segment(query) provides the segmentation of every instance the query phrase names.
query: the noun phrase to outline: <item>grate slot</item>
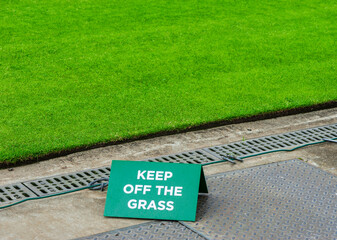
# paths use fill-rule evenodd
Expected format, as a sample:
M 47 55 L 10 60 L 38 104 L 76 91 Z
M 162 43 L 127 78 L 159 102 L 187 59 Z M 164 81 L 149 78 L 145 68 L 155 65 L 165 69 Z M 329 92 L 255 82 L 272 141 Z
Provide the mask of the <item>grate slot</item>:
M 15 184 L 0 186 L 0 206 L 10 204 L 10 203 L 22 200 L 26 198 L 35 197 L 37 197 L 37 195 L 33 193 L 30 189 L 26 188 L 23 184 L 19 183 L 15 183 Z

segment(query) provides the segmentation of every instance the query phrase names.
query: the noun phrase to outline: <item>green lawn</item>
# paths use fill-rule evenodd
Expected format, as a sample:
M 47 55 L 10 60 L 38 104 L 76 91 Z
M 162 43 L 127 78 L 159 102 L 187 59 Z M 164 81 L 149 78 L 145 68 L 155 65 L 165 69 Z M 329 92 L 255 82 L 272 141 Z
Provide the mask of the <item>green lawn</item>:
M 0 4 L 0 163 L 12 163 L 53 152 L 98 143 L 124 139 L 165 130 L 180 129 L 209 122 L 310 105 L 337 99 L 337 0 L 286 0 L 280 1 L 258 0 L 186 0 L 182 1 L 140 0 L 2 0 Z

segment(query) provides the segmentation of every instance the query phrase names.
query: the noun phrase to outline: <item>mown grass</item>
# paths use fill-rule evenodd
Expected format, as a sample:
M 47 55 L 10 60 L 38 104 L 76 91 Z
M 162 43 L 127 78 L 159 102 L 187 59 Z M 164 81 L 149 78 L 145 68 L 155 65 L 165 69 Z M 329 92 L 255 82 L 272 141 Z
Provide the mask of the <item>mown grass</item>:
M 121 0 L 2 0 L 0 6 L 0 162 L 13 163 L 52 152 L 103 142 L 114 141 L 165 130 L 180 129 L 209 122 L 310 105 L 337 99 L 337 23 L 337 2 L 333 0 L 283 0 L 279 1 L 255 0 L 207 0 L 201 1 Z

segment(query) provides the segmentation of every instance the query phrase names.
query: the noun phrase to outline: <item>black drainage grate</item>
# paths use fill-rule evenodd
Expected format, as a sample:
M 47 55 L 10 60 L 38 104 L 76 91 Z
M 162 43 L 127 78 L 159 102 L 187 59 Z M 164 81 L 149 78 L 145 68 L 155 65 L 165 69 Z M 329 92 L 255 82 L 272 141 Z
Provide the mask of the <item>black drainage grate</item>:
M 147 159 L 144 161 L 155 162 L 163 162 L 180 163 L 201 164 L 211 162 L 218 161 L 219 159 L 206 152 L 202 150 L 198 150 L 194 151 L 184 152 L 181 153 L 170 155 L 163 156 Z
M 51 194 L 60 193 L 67 191 L 76 189 L 88 186 L 89 183 L 97 179 L 102 178 L 108 178 L 110 173 L 110 168 L 106 167 L 101 168 L 93 169 L 73 173 L 54 176 L 35 180 L 24 182 L 22 183 L 26 186 L 40 196 L 51 195 Z
M 243 157 L 255 154 L 260 153 L 276 150 L 291 148 L 301 145 L 323 141 L 321 140 L 326 139 L 337 138 L 337 124 L 303 130 L 281 134 L 258 138 L 244 141 L 227 144 L 222 145 L 208 148 L 204 148 L 203 150 L 210 153 L 219 158 L 225 157 L 229 155 L 233 155 L 239 157 Z
M 0 186 L 0 206 L 3 205 L 22 200 L 28 198 L 33 197 L 37 197 L 37 195 L 35 194 L 20 183 L 15 183 L 17 184 L 12 184 L 8 185 Z

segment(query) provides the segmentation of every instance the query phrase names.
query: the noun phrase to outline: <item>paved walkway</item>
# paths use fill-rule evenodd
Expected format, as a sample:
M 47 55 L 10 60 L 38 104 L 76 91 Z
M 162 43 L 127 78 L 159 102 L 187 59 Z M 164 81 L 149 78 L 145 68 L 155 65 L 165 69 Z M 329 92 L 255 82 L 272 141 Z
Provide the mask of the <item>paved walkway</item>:
M 12 171 L 0 170 L 0 185 L 27 180 L 63 173 L 109 165 L 112 159 L 126 159 L 137 160 L 189 150 L 229 143 L 235 141 L 302 129 L 336 123 L 337 119 L 337 108 L 310 113 L 273 119 L 227 126 L 206 130 L 174 135 L 119 145 L 96 149 L 30 165 L 16 168 Z M 130 219 L 103 218 L 103 214 L 106 192 L 85 191 L 42 200 L 28 202 L 11 208 L 0 211 L 0 219 L 1 239 L 69 239 L 83 237 L 122 228 L 133 226 L 144 223 L 148 225 L 150 221 Z M 301 162 L 316 166 L 331 174 L 337 174 L 335 157 L 337 152 L 335 144 L 323 143 L 287 153 L 275 153 L 247 159 L 244 163 L 234 165 L 227 163 L 210 165 L 205 167 L 205 172 L 207 176 L 219 173 L 223 174 L 227 172 L 242 169 L 298 158 Z M 210 235 L 211 239 L 216 237 Z
M 337 177 L 324 171 L 298 160 L 291 160 L 213 175 L 207 178 L 209 189 L 209 195 L 199 196 L 196 222 L 154 222 L 99 234 L 83 238 L 81 240 L 144 239 L 333 239 L 337 239 L 336 222 L 336 193 Z

